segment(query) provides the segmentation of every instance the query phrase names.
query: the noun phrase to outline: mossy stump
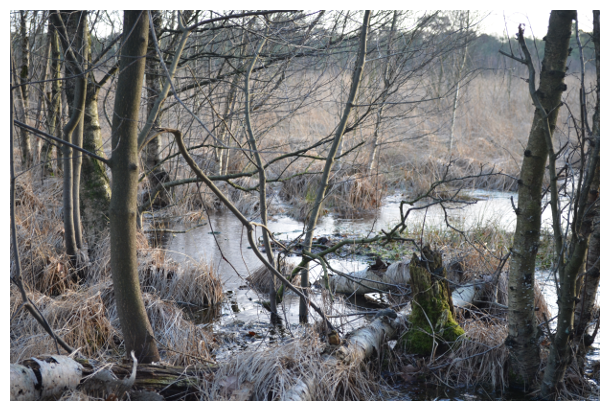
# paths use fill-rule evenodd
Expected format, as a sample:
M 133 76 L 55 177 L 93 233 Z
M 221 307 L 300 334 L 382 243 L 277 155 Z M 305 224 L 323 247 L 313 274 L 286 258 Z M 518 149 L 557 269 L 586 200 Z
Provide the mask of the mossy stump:
M 401 341 L 403 348 L 410 353 L 425 355 L 431 354 L 436 342 L 438 351 L 445 351 L 464 331 L 454 319 L 453 303 L 446 279 L 446 270 L 442 264 L 442 257 L 440 252 L 431 250 L 430 245 L 425 245 L 422 251 L 422 258 L 420 259 L 414 254 L 409 267 L 410 271 L 413 298 L 412 303 L 412 312 L 409 318 L 410 328 Z

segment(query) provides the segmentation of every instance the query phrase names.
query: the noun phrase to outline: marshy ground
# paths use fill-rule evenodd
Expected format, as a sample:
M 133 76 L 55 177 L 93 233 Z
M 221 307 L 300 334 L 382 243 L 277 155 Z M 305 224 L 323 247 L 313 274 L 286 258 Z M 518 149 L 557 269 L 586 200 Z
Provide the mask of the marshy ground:
M 260 263 L 248 248 L 241 226 L 207 190 L 197 185 L 175 187 L 170 207 L 144 212 L 138 252 L 140 282 L 145 305 L 164 363 L 183 366 L 214 362 L 214 375 L 200 385 L 200 399 L 280 399 L 303 380 L 312 381 L 311 400 L 425 399 L 447 398 L 473 400 L 518 399 L 507 387 L 506 265 L 499 268 L 512 243 L 511 205 L 522 155 L 533 114 L 524 85 L 506 85 L 504 77 L 490 74 L 478 77 L 468 86 L 458 117 L 456 146 L 450 158 L 446 151 L 446 135 L 437 132 L 444 120 L 440 114 L 415 124 L 398 124 L 388 133 L 387 142 L 400 135 L 400 126 L 414 134 L 427 133 L 426 139 L 388 143 L 372 173 L 365 170 L 365 152 L 357 150 L 347 155 L 333 173 L 323 215 L 316 229 L 316 241 L 325 248 L 345 239 L 366 238 L 388 229 L 400 216 L 399 203 L 427 195 L 413 206 L 440 199 L 451 200 L 445 205 L 413 212 L 403 236 L 415 241 L 349 245 L 329 256 L 330 264 L 339 271 L 356 272 L 376 263 L 378 259 L 388 264 L 408 258 L 426 243 L 442 251 L 450 280 L 456 285 L 484 281 L 497 273 L 492 296 L 471 309 L 458 309 L 455 318 L 466 334 L 449 350 L 419 357 L 400 350 L 395 340 L 386 341 L 369 361 L 339 367 L 328 362 L 328 335 L 322 324 L 298 325 L 298 297 L 288 294 L 281 306 L 282 325 L 272 327 L 263 303 L 268 299 L 268 277 L 257 273 Z M 16 219 L 24 282 L 31 297 L 58 335 L 78 350 L 78 355 L 104 363 L 120 361 L 125 355 L 112 289 L 108 238 L 90 247 L 83 276 L 75 276 L 63 249 L 61 210 L 61 180 L 52 176 L 41 182 L 31 170 L 18 179 Z M 303 220 L 308 216 L 317 182 L 320 164 L 302 160 L 290 163 L 279 162 L 269 169 L 269 178 L 277 180 L 269 189 L 270 231 L 293 251 L 285 255 L 287 275 L 299 258 L 298 238 L 303 236 Z M 10 363 L 57 351 L 54 343 L 22 306 L 21 296 L 12 284 L 10 294 L 11 337 Z M 324 308 L 344 338 L 368 323 L 379 306 L 359 297 L 331 293 L 319 286 L 313 288 L 313 300 Z M 273 130 L 261 151 L 276 152 L 284 147 L 304 145 L 333 125 L 333 112 L 320 107 L 293 118 L 289 127 L 303 138 L 287 141 L 282 126 Z M 568 368 L 563 396 L 569 399 L 599 399 L 599 343 L 588 360 L 597 360 L 597 372 L 592 361 L 586 366 L 587 374 L 576 366 Z M 259 208 L 258 193 L 221 184 L 223 190 L 244 214 L 256 221 Z M 386 304 L 400 314 L 409 305 L 408 285 L 385 296 Z M 539 253 L 539 281 L 542 285 L 553 254 L 549 236 L 544 236 Z M 538 290 L 539 322 L 553 315 L 553 293 Z M 100 399 L 82 392 L 65 393 L 63 399 Z M 257 179 L 248 177 L 232 181 L 240 187 L 253 188 Z M 230 169 L 237 172 L 248 168 L 243 159 L 233 157 Z M 175 159 L 174 179 L 186 176 L 186 168 Z M 320 266 L 312 266 L 312 284 L 322 276 Z M 543 363 L 546 358 L 548 341 L 540 340 Z M 346 141 L 345 152 L 360 142 L 356 138 Z M 444 179 L 453 181 L 430 189 L 432 183 Z M 397 339 L 407 329 L 398 327 Z M 505 88 L 513 88 L 507 99 Z

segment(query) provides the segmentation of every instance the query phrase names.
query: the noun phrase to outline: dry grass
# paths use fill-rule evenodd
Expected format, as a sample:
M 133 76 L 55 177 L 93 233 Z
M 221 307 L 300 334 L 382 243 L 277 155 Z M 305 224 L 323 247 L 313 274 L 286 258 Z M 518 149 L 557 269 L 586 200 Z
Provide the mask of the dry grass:
M 38 307 L 56 333 L 70 345 L 88 358 L 103 361 L 120 358 L 124 353 L 120 328 L 111 282 L 106 282 L 77 292 L 69 291 L 54 299 L 38 292 L 29 296 Z M 149 319 L 158 343 L 162 360 L 175 365 L 189 365 L 211 360 L 211 349 L 215 346 L 210 332 L 201 326 L 197 326 L 184 318 L 184 312 L 172 302 L 163 301 L 157 296 L 143 292 L 143 297 Z M 38 355 L 57 352 L 54 342 L 28 312 L 21 310 L 15 316 L 11 324 L 11 362 L 16 362 Z M 20 303 L 20 298 L 15 290 L 11 287 L 11 313 Z
M 317 334 L 310 332 L 297 339 L 284 345 L 271 347 L 264 351 L 253 351 L 241 354 L 229 362 L 221 365 L 214 378 L 204 389 L 204 400 L 278 400 L 283 398 L 290 389 L 305 381 L 309 382 L 310 400 L 317 401 L 350 400 L 369 400 L 378 399 L 380 393 L 379 376 L 374 375 L 372 371 L 358 366 L 337 365 L 333 362 L 326 362 L 323 352 L 324 346 Z
M 140 282 L 143 291 L 154 294 L 165 300 L 170 300 L 200 306 L 216 305 L 220 303 L 223 297 L 221 279 L 212 266 L 201 261 L 197 262 L 190 260 L 178 264 L 168 257 L 164 250 L 153 249 L 142 252 L 139 268 Z
M 452 360 L 449 366 L 438 371 L 440 377 L 447 385 L 463 384 L 469 386 L 477 384 L 489 384 L 493 390 L 502 389 L 507 386 L 508 376 L 507 362 L 508 358 L 508 351 L 504 343 L 508 333 L 507 325 L 505 321 L 486 318 L 472 318 L 460 323 L 465 332 L 451 352 Z
M 452 162 L 436 157 L 414 159 L 405 170 L 404 177 L 407 187 L 415 197 L 427 193 L 433 183 L 444 181 L 448 182 L 439 186 L 430 194 L 435 197 L 448 198 L 458 189 L 480 189 L 504 191 L 515 191 L 517 187 L 517 181 L 520 169 L 515 165 L 505 161 L 499 162 L 483 162 L 465 157 L 454 159 Z
M 99 286 L 85 290 L 76 291 L 69 290 L 57 297 L 53 298 L 38 292 L 29 293 L 29 298 L 34 302 L 53 330 L 70 345 L 75 348 L 80 348 L 80 352 L 89 358 L 101 360 L 105 358 L 109 350 L 117 348 L 114 337 L 120 335 L 106 314 L 106 307 L 99 291 Z M 11 350 L 10 355 L 12 364 L 37 355 L 56 353 L 55 343 L 33 317 L 27 311 L 22 309 L 16 314 L 11 323 Z M 15 300 L 17 304 L 21 304 L 21 299 L 16 290 L 11 286 L 11 301 Z
M 121 358 L 124 348 L 113 296 L 110 265 L 110 244 L 108 234 L 96 246 L 93 259 L 88 262 L 85 279 L 79 285 L 73 280 L 68 259 L 63 250 L 63 223 L 57 211 L 60 207 L 61 185 L 58 179 L 47 179 L 44 185 L 33 188 L 26 178 L 21 178 L 18 185 L 19 200 L 16 209 L 16 223 L 24 283 L 31 299 L 58 335 L 86 357 L 103 361 Z M 164 251 L 149 248 L 146 236 L 140 232 L 137 239 L 141 283 L 146 309 L 159 345 L 163 361 L 185 365 L 211 359 L 210 354 L 213 344 L 210 332 L 185 319 L 182 311 L 174 301 L 200 306 L 218 304 L 223 298 L 221 282 L 216 272 L 205 264 L 189 261 L 179 266 L 165 255 Z M 10 362 L 16 362 L 33 356 L 57 352 L 55 343 L 26 310 L 21 309 L 21 297 L 15 286 L 11 286 L 10 297 L 11 332 Z
M 270 293 L 274 278 L 272 274 L 265 265 L 262 265 L 251 273 L 246 279 L 252 288 L 261 293 Z M 288 277 L 296 266 L 291 263 L 282 263 L 280 267 L 280 272 L 284 277 Z M 276 279 L 276 289 L 280 284 L 279 280 Z M 300 283 L 296 283 L 295 279 L 292 280 L 293 284 L 300 286 Z
M 18 181 L 15 192 L 16 202 L 15 216 L 23 282 L 29 289 L 50 295 L 58 295 L 77 286 L 69 273 L 71 265 L 68 257 L 64 251 L 63 223 L 56 211 L 60 207 L 61 193 L 61 181 L 57 179 L 47 179 L 44 186 L 36 188 L 36 193 L 29 179 L 23 178 Z M 13 276 L 14 265 L 11 265 L 11 273 Z
M 387 193 L 387 185 L 383 175 L 369 175 L 359 172 L 357 168 L 350 168 L 349 170 L 336 173 L 331 175 L 323 204 L 322 215 L 332 211 L 343 217 L 357 217 L 376 210 L 382 205 L 382 200 Z M 319 174 L 312 175 L 301 175 L 290 179 L 284 182 L 280 191 L 280 196 L 293 207 L 288 211 L 290 215 L 299 220 L 306 220 L 313 206 L 321 179 Z
M 368 175 L 360 173 L 355 173 L 346 175 L 338 181 L 333 183 L 328 192 L 327 198 L 325 200 L 331 210 L 337 212 L 342 216 L 356 217 L 368 212 L 375 211 L 382 206 L 382 200 L 388 191 L 383 176 L 377 175 Z

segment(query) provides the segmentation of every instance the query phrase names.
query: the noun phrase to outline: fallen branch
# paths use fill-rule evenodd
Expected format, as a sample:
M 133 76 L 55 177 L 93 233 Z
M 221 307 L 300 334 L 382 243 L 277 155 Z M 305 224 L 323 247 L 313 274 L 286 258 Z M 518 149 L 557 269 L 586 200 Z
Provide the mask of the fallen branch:
M 361 295 L 372 292 L 385 292 L 396 288 L 396 286 L 407 286 L 410 280 L 409 267 L 409 260 L 396 262 L 385 269 L 375 270 L 370 268 L 347 275 L 336 275 L 329 278 L 329 284 L 331 289 L 335 292 L 346 294 L 356 294 Z
M 375 352 L 379 353 L 384 342 L 392 338 L 395 334 L 402 319 L 393 310 L 382 310 L 378 315 L 371 323 L 357 330 L 350 336 L 345 345 L 340 346 L 333 352 L 324 357 L 324 365 L 329 366 L 339 366 L 344 365 L 357 366 L 365 360 L 372 356 Z M 282 398 L 283 401 L 302 401 L 311 400 L 316 381 L 312 378 L 302 378 L 286 392 Z

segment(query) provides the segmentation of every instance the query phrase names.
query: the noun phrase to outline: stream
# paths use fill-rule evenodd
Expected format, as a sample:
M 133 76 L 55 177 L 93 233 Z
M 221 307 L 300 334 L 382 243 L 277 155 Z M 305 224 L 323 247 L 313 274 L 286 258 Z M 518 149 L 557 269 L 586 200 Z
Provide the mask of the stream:
M 184 233 L 165 234 L 162 241 L 171 258 L 177 262 L 190 258 L 198 261 L 203 260 L 215 267 L 222 280 L 226 299 L 217 312 L 210 313 L 205 310 L 192 312 L 190 316 L 196 323 L 212 323 L 215 331 L 233 335 L 233 343 L 229 344 L 215 354 L 219 361 L 252 344 L 272 343 L 294 335 L 300 328 L 298 314 L 299 298 L 291 293 L 287 293 L 282 304 L 278 308 L 283 321 L 283 327 L 269 327 L 269 313 L 260 304 L 269 298 L 249 288 L 245 279 L 262 264 L 248 245 L 246 231 L 235 217 L 228 212 L 210 214 L 206 224 L 191 230 L 182 224 L 176 224 L 171 229 L 188 231 Z M 449 222 L 458 229 L 467 230 L 472 227 L 488 225 L 507 230 L 514 230 L 516 219 L 511 200 L 517 205 L 516 193 L 471 190 L 465 193 L 471 198 L 478 200 L 475 204 L 454 206 L 447 210 Z M 361 218 L 340 218 L 332 214 L 321 217 L 315 230 L 315 236 L 339 239 L 346 236 L 372 237 L 382 229 L 388 229 L 400 219 L 399 203 L 403 198 L 399 192 L 385 198 L 383 205 L 376 214 Z M 282 212 L 288 207 L 275 198 L 274 205 L 280 212 L 270 217 L 268 226 L 277 240 L 292 240 L 303 234 L 303 224 Z M 416 395 L 411 388 L 396 400 L 425 399 L 483 400 L 499 399 L 479 391 L 456 392 L 430 387 Z M 409 216 L 409 227 L 441 229 L 445 226 L 445 214 L 440 206 L 436 205 L 424 210 L 413 210 Z M 361 255 L 328 260 L 332 267 L 344 272 L 354 272 L 366 268 L 369 264 Z M 553 315 L 557 310 L 554 283 L 549 273 L 540 271 L 537 276 Z M 370 304 L 353 298 L 348 301 L 335 300 L 332 314 L 366 310 Z M 321 267 L 310 262 L 310 281 L 312 285 L 321 275 Z M 589 362 L 599 359 L 599 348 L 600 332 L 588 356 Z M 551 213 L 548 206 L 543 215 L 543 228 L 550 228 Z M 366 321 L 360 317 L 348 317 L 350 327 L 357 327 Z M 313 291 L 312 300 L 320 305 L 324 305 L 320 292 Z M 301 256 L 287 256 L 287 262 L 299 263 Z M 317 314 L 310 309 L 310 322 L 317 320 Z M 257 238 L 263 235 L 258 227 Z

